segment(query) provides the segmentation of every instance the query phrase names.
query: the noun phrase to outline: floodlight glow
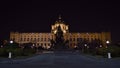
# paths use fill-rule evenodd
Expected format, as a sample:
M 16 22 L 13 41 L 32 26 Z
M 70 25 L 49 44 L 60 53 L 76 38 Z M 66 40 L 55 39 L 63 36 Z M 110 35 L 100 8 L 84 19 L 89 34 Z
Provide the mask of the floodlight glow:
M 13 43 L 12 39 L 10 42 L 11 43 Z
M 83 45 L 86 46 L 87 46 L 87 44 Z
M 108 44 L 111 42 L 107 41 L 105 42 Z

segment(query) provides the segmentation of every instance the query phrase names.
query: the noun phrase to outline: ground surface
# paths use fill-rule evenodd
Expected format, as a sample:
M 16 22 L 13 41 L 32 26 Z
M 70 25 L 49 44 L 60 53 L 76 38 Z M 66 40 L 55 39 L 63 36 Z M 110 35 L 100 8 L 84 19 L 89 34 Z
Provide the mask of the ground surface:
M 51 53 L 47 52 L 49 53 L 45 52 L 47 53 L 39 54 L 39 55 L 24 59 L 11 59 L 13 60 L 7 59 L 0 59 L 0 68 L 120 68 L 120 58 L 111 59 L 101 58 L 96 57 L 92 56 L 90 56 L 74 52 L 75 53 L 69 52 L 54 52 L 56 53 L 50 52 Z

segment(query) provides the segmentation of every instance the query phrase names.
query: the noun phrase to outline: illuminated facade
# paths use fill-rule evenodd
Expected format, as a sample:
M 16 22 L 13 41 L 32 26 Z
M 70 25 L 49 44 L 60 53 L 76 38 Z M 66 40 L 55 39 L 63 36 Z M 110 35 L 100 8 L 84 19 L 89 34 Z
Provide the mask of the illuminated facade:
M 64 34 L 67 33 L 69 33 L 68 29 L 69 31 L 68 27 L 69 26 L 63 23 L 65 22 L 61 20 L 61 17 L 59 17 L 59 20 L 54 23 L 56 24 L 52 25 L 51 33 L 52 33 L 56 34 L 58 26 L 60 26 Z
M 38 47 L 41 46 L 47 49 L 50 48 L 51 44 L 50 40 L 53 39 L 53 40 L 55 39 L 55 35 L 57 31 L 58 26 L 60 26 L 63 32 L 63 35 L 65 40 L 69 40 L 69 46 L 72 48 L 74 48 L 78 43 L 80 39 L 85 39 L 89 41 L 90 42 L 93 40 L 98 39 L 102 42 L 101 43 L 103 46 L 106 45 L 106 41 L 110 41 L 111 43 L 111 33 L 109 32 L 102 32 L 96 33 L 98 32 L 92 33 L 93 32 L 89 33 L 91 32 L 81 33 L 69 33 L 69 29 L 68 25 L 64 24 L 64 21 L 61 20 L 61 17 L 59 17 L 59 20 L 55 22 L 55 24 L 51 26 L 51 32 L 49 33 L 27 33 L 13 32 L 10 33 L 10 40 L 14 40 L 16 42 L 20 44 L 28 43 L 32 43 L 36 46 Z

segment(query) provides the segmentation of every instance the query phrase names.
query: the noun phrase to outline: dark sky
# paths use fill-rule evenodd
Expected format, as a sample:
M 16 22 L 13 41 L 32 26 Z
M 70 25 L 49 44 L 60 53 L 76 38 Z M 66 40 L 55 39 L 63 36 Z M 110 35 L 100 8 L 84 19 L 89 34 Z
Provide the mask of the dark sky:
M 107 1 L 93 1 L 89 0 L 81 1 L 70 0 L 72 1 L 66 0 L 67 1 L 53 0 L 48 0 L 30 1 L 32 0 L 26 1 L 15 1 L 7 0 L 9 1 L 4 1 L 0 2 L 0 39 L 8 39 L 9 37 L 9 32 L 11 31 L 30 32 L 50 32 L 51 28 L 51 24 L 54 24 L 60 13 L 65 23 L 69 25 L 70 32 L 95 32 L 106 31 L 110 31 L 112 34 L 112 40 L 115 41 L 119 41 L 120 39 L 120 18 L 120 11 L 119 2 Z

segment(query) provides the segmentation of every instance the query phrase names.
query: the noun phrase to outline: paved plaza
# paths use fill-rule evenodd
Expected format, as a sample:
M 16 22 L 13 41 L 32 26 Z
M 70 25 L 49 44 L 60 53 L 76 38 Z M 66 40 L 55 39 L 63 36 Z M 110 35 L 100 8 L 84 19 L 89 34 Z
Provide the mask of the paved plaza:
M 41 54 L 31 57 L 23 59 L 11 59 L 13 60 L 7 59 L 0 59 L 0 68 L 120 68 L 120 58 L 109 59 L 105 58 L 98 57 L 86 55 L 80 53 L 72 52 L 53 52 L 55 53 L 51 52 L 50 53 L 48 52 Z

